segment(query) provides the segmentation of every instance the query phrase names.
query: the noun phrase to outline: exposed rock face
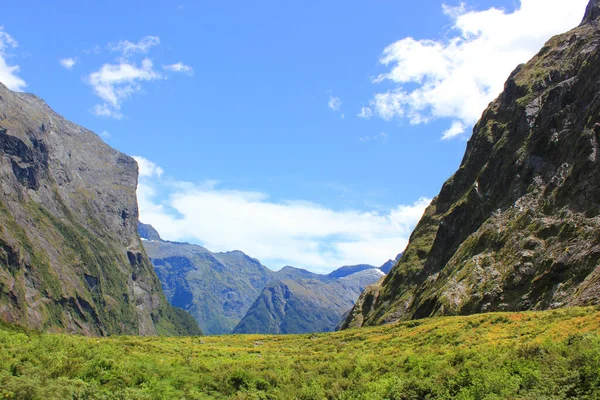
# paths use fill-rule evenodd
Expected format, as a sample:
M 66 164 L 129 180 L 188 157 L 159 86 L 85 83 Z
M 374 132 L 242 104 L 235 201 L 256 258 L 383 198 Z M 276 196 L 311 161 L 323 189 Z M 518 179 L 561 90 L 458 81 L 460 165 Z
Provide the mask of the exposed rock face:
M 599 303 L 600 299 L 600 39 L 600 0 L 589 4 L 583 24 L 568 33 L 552 38 L 530 62 L 517 68 L 506 83 L 504 92 L 491 104 L 475 127 L 459 170 L 445 183 L 415 229 L 403 256 L 384 280 L 364 292 L 344 326 L 355 327 L 437 315 L 467 314 L 498 310 L 524 310 Z
M 339 278 L 314 274 L 312 278 L 304 277 L 300 279 L 277 279 L 269 283 L 234 330 L 233 333 L 292 334 L 303 333 L 332 331 L 337 328 L 342 318 L 352 307 L 355 301 L 363 289 L 380 278 L 383 274 L 379 269 L 372 267 L 367 269 L 356 268 L 360 271 Z
M 138 230 L 140 237 L 147 240 L 151 240 L 162 241 L 162 240 L 159 233 L 150 225 L 139 222 L 138 226 Z
M 197 324 L 183 311 L 175 309 L 166 302 L 158 280 L 137 236 L 137 165 L 133 159 L 109 147 L 95 134 L 66 120 L 52 111 L 43 101 L 33 95 L 12 92 L 0 83 L 0 318 L 5 321 L 48 331 L 81 333 L 91 335 L 132 334 L 150 335 L 163 334 L 200 334 Z
M 327 275 L 316 274 L 306 270 L 287 266 L 278 271 L 272 271 L 253 258 L 240 251 L 214 253 L 198 245 L 164 241 L 152 226 L 140 223 L 139 228 L 140 236 L 144 239 L 144 246 L 153 263 L 168 300 L 173 305 L 188 310 L 207 334 L 248 333 L 296 333 L 334 330 L 344 313 L 350 310 L 363 288 L 379 279 L 383 274 L 380 269 L 367 265 L 344 266 Z M 260 308 L 261 301 L 266 301 L 269 307 Z
M 238 251 L 225 253 L 213 253 L 201 246 L 184 243 L 171 242 L 156 240 L 144 240 L 144 246 L 154 266 L 168 300 L 173 305 L 187 310 L 196 320 L 206 334 L 223 334 L 230 333 L 269 281 L 273 278 L 275 273 L 264 266 L 258 261 Z M 150 232 L 156 232 L 153 228 Z

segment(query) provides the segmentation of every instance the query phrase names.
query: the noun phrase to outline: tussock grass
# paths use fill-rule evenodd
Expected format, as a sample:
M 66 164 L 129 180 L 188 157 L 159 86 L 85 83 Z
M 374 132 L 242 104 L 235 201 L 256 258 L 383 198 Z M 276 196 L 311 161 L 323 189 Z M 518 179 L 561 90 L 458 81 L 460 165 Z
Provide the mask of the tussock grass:
M 558 399 L 566 398 L 600 399 L 600 308 L 571 308 L 544 312 L 494 313 L 461 317 L 447 317 L 405 322 L 393 325 L 332 333 L 281 336 L 243 335 L 176 338 L 164 337 L 121 337 L 98 338 L 53 334 L 42 334 L 6 325 L 0 326 L 0 398 L 25 399 L 198 399 L 220 398 L 255 399 Z

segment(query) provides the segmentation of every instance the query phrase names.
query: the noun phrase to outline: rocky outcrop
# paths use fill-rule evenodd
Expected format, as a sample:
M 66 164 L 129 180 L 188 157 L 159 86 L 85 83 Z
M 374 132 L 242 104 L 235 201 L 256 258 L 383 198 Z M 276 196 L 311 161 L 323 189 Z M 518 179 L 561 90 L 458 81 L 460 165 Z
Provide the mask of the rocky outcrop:
M 139 222 L 138 225 L 138 231 L 141 238 L 147 240 L 162 241 L 162 238 L 161 238 L 159 233 L 157 232 L 153 226 Z
M 419 222 L 402 257 L 380 285 L 366 290 L 345 323 L 346 327 L 381 324 L 405 319 L 496 311 L 540 309 L 600 303 L 600 75 L 600 1 L 594 0 L 589 4 L 583 23 L 568 33 L 552 38 L 530 62 L 517 68 L 507 80 L 504 91 L 487 109 L 475 127 L 459 169 L 444 185 Z
M 43 101 L 33 95 L 13 92 L 0 83 L 0 318 L 5 321 L 41 330 L 99 335 L 126 334 L 154 335 L 159 334 L 200 334 L 196 324 L 186 313 L 170 306 L 166 301 L 152 266 L 144 252 L 137 231 L 137 215 L 136 191 L 138 168 L 133 159 L 111 148 L 93 133 L 66 120 L 52 111 Z

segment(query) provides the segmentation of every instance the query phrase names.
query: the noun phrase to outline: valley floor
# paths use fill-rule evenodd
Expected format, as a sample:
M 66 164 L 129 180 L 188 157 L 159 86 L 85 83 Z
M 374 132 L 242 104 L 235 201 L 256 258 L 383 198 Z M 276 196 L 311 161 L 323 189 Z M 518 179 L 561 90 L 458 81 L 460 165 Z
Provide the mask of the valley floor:
M 395 325 L 323 334 L 279 336 L 246 335 L 175 338 L 153 337 L 120 337 L 98 338 L 30 332 L 6 325 L 0 325 L 0 398 L 20 399 L 188 399 L 228 398 L 241 399 L 558 399 L 566 398 L 600 399 L 600 307 L 518 313 L 495 313 L 462 317 L 449 317 L 405 322 Z

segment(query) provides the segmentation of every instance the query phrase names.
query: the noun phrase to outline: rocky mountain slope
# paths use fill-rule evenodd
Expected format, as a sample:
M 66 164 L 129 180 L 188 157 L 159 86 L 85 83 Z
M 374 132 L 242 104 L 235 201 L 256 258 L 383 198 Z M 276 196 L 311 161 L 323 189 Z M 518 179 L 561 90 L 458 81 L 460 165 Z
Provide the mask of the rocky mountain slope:
M 137 231 L 137 210 L 136 191 L 138 168 L 133 159 L 111 148 L 93 133 L 66 120 L 52 111 L 43 101 L 34 95 L 12 92 L 0 83 L 0 318 L 4 321 L 51 332 L 70 332 L 91 335 L 135 334 L 148 335 L 200 334 L 197 325 L 184 310 L 175 309 L 167 303 L 151 264 L 144 252 Z
M 467 314 L 498 310 L 535 310 L 600 302 L 600 90 L 600 0 L 592 0 L 588 7 L 582 24 L 569 32 L 552 38 L 531 61 L 518 67 L 510 76 L 501 95 L 491 103 L 475 127 L 459 169 L 444 185 L 419 222 L 402 257 L 385 279 L 365 290 L 343 327 L 353 327 L 440 315 Z
M 144 241 L 144 246 L 151 259 L 169 302 L 173 305 L 187 310 L 196 320 L 206 334 L 221 334 L 230 333 L 244 315 L 266 285 L 274 276 L 274 272 L 265 267 L 258 261 L 238 251 L 223 253 L 213 253 L 201 246 L 184 243 L 162 241 L 152 226 L 140 224 L 140 232 L 143 238 L 155 238 Z
M 282 333 L 290 332 L 329 331 L 336 327 L 343 313 L 349 311 L 363 288 L 379 279 L 384 274 L 371 265 L 344 266 L 327 275 L 316 274 L 306 270 L 287 266 L 278 271 L 272 271 L 256 260 L 239 251 L 214 253 L 200 246 L 192 244 L 164 241 L 151 225 L 139 223 L 139 232 L 144 241 L 144 246 L 153 263 L 168 300 L 173 305 L 189 311 L 207 334 L 220 334 L 235 333 L 282 332 L 269 326 L 291 324 L 292 314 L 279 313 L 277 318 L 270 310 L 263 315 L 256 307 L 251 308 L 263 299 L 272 297 L 273 291 L 283 290 L 291 293 L 294 300 L 289 302 L 297 316 L 295 330 L 286 327 Z M 321 314 L 317 317 L 311 314 L 316 308 Z M 287 298 L 281 303 L 284 309 Z
M 401 253 L 397 255 L 395 259 L 391 259 L 389 260 L 380 267 L 381 271 L 385 274 L 388 274 L 396 263 L 399 261 L 402 255 L 402 253 Z
M 301 279 L 277 279 L 270 282 L 265 288 L 244 317 L 235 328 L 233 333 L 290 334 L 334 331 L 342 318 L 352 307 L 360 294 L 365 287 L 380 279 L 384 274 L 378 269 L 372 267 L 367 269 L 357 268 L 358 272 L 343 275 L 339 278 L 314 274 L 312 278 L 305 277 Z M 341 271 L 346 271 L 352 268 L 347 268 Z

